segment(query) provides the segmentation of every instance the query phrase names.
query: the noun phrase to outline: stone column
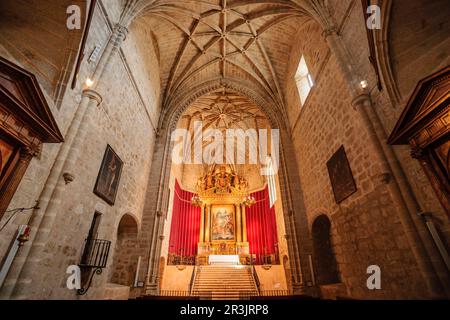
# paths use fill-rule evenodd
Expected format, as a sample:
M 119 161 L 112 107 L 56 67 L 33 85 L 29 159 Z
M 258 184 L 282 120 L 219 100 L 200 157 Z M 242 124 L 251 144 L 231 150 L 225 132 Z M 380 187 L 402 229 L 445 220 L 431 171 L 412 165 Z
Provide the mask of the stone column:
M 311 240 L 303 197 L 296 159 L 295 151 L 291 142 L 291 137 L 284 131 L 282 131 L 282 137 L 280 149 L 280 164 L 279 169 L 280 185 L 281 189 L 286 191 L 281 193 L 286 232 L 285 238 L 287 242 L 291 272 L 292 287 L 294 294 L 306 294 L 313 295 L 316 293 L 310 289 L 311 276 L 308 265 L 308 258 L 312 253 L 312 245 Z
M 436 275 L 433 267 L 422 242 L 411 214 L 408 210 L 408 207 L 395 178 L 392 182 L 385 178 L 386 187 L 395 203 L 399 217 L 404 229 L 407 238 L 422 274 L 433 296 L 438 297 L 443 293 L 443 289 Z M 370 142 L 375 151 L 373 155 L 377 157 L 382 169 L 381 175 L 389 177 L 393 175 L 383 151 L 381 143 L 377 137 L 374 126 L 369 117 L 369 109 L 372 104 L 368 95 L 362 94 L 353 101 L 353 105 L 358 111 L 365 126 L 369 131 Z
M 26 298 L 41 294 L 41 292 L 30 292 L 28 288 L 32 282 L 34 266 L 46 258 L 43 252 L 54 223 L 63 194 L 64 186 L 63 175 L 67 173 L 76 179 L 73 169 L 73 165 L 77 159 L 89 126 L 89 111 L 101 102 L 101 96 L 94 90 L 98 85 L 105 71 L 111 62 L 114 55 L 118 51 L 127 34 L 127 28 L 118 24 L 114 30 L 92 77 L 94 81 L 92 88 L 84 90 L 82 94 L 82 99 L 69 126 L 62 145 L 59 150 L 52 168 L 39 198 L 40 208 L 31 213 L 28 223 L 31 227 L 30 241 L 25 244 L 21 249 L 13 264 L 7 279 L 8 285 L 3 285 L 1 297 Z M 33 284 L 33 288 L 39 289 L 39 285 Z
M 438 253 L 425 229 L 425 225 L 420 221 L 418 214 L 421 210 L 404 172 L 391 146 L 386 143 L 387 134 L 368 94 L 359 85 L 360 81 L 364 80 L 358 72 L 358 68 L 354 64 L 346 47 L 336 28 L 330 28 L 324 32 L 325 38 L 340 67 L 349 90 L 354 99 L 352 104 L 357 110 L 364 125 L 368 131 L 371 145 L 374 149 L 382 169 L 380 173 L 381 180 L 386 180 L 387 187 L 396 206 L 399 217 L 408 239 L 410 245 L 431 296 L 441 298 L 445 296 L 445 289 L 435 272 L 442 274 L 443 266 L 441 260 L 437 259 Z M 436 262 L 434 267 L 430 257 Z M 443 280 L 448 282 L 448 276 Z
M 164 200 L 169 189 L 166 187 L 169 183 L 170 177 L 170 159 L 172 151 L 170 141 L 170 134 L 165 131 L 160 131 L 157 137 L 156 150 L 155 148 L 152 165 L 149 177 L 158 176 L 160 179 L 152 179 L 149 183 L 149 187 L 152 191 L 152 196 L 147 198 L 145 208 L 144 206 L 143 220 L 148 218 L 152 219 L 152 228 L 147 256 L 148 265 L 143 268 L 147 270 L 147 281 L 146 294 L 154 295 L 158 294 L 159 274 L 159 262 L 162 244 L 158 236 L 163 233 L 165 219 L 162 218 L 167 210 Z M 160 147 L 162 152 L 157 152 Z M 150 190 L 146 190 L 148 195 Z

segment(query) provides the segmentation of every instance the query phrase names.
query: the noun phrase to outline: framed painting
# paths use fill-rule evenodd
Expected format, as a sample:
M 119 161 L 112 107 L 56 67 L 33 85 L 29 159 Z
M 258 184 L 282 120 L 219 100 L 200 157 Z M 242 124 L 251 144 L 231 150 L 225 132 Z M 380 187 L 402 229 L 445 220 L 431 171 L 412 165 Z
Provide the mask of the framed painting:
M 347 156 L 343 145 L 339 149 L 331 158 L 327 163 L 328 170 L 331 183 L 336 203 L 340 203 L 356 192 L 357 188 L 354 179 Z
M 111 147 L 112 146 L 108 145 L 107 146 L 101 165 L 94 189 L 94 193 L 105 201 L 110 205 L 114 205 L 118 189 L 123 166 L 123 162 L 122 161 Z
M 235 241 L 235 209 L 234 205 L 213 205 L 211 209 L 211 241 Z

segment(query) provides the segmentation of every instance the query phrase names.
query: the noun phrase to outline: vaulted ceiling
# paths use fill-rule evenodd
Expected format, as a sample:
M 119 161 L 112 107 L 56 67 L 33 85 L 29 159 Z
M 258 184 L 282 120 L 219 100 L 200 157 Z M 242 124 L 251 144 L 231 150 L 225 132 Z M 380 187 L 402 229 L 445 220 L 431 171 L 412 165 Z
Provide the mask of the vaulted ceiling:
M 246 164 L 237 164 L 231 165 L 239 174 L 245 177 L 250 184 L 250 189 L 255 190 L 261 188 L 264 184 L 264 179 L 260 174 L 261 164 L 250 164 L 249 157 L 251 151 L 258 157 L 258 141 L 251 136 L 245 136 L 247 129 L 255 129 L 257 135 L 260 129 L 270 129 L 271 125 L 265 115 L 257 105 L 248 98 L 233 90 L 224 87 L 213 91 L 195 100 L 186 110 L 178 123 L 177 129 L 187 129 L 190 133 L 191 138 L 189 149 L 191 153 L 195 151 L 195 145 L 202 144 L 202 150 L 204 150 L 214 142 L 211 138 L 205 136 L 207 130 L 219 130 L 222 134 L 223 139 L 226 139 L 228 129 L 240 129 L 243 131 L 235 131 L 236 136 L 245 141 L 245 154 Z M 182 182 L 184 187 L 194 191 L 196 186 L 197 179 L 210 168 L 206 162 L 204 165 L 184 164 L 182 173 L 179 178 Z M 201 121 L 203 132 L 203 136 L 195 134 L 195 122 Z M 228 162 L 232 159 L 228 157 L 228 142 L 224 140 L 224 161 Z M 237 161 L 237 153 L 238 145 L 234 144 L 234 160 Z M 236 140 L 234 143 L 240 143 Z
M 283 84 L 289 59 L 290 50 L 294 36 L 301 23 L 309 19 L 303 9 L 290 0 L 198 0 L 194 1 L 166 0 L 150 1 L 142 12 L 138 23 L 150 24 L 159 52 L 163 94 L 163 106 L 168 106 L 175 97 L 203 83 L 222 79 L 235 82 L 259 92 L 267 101 L 281 108 L 284 104 Z
M 203 133 L 207 130 L 219 130 L 225 139 L 228 129 L 243 130 L 235 132 L 241 137 L 244 137 L 246 129 L 254 129 L 258 132 L 259 129 L 270 129 L 271 125 L 267 118 L 258 106 L 246 97 L 232 90 L 224 88 L 220 88 L 203 96 L 190 105 L 184 113 L 178 124 L 178 128 L 188 129 L 194 138 L 195 122 L 201 122 Z M 203 147 L 205 147 L 211 143 L 210 139 L 201 140 Z M 252 148 L 255 148 L 257 141 L 250 141 Z M 200 141 L 192 140 L 192 145 Z M 204 139 L 198 135 L 197 138 Z
M 193 125 L 195 121 L 202 121 L 204 130 L 211 129 L 217 129 L 224 133 L 228 129 L 241 129 L 246 130 L 251 128 L 254 129 L 266 128 L 270 127 L 266 117 L 261 111 L 260 108 L 247 98 L 231 90 L 225 88 L 221 88 L 206 95 L 198 99 L 187 109 L 182 118 L 188 122 L 189 129 L 193 129 Z

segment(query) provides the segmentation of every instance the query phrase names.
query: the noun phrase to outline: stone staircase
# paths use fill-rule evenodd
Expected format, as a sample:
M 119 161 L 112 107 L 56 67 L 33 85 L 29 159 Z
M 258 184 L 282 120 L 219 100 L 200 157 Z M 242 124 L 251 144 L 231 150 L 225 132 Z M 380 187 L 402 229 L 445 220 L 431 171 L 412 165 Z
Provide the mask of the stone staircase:
M 197 296 L 201 299 L 224 300 L 234 300 L 245 299 L 254 296 L 258 296 L 258 291 L 255 279 L 252 273 L 251 267 L 238 265 L 227 265 L 216 265 L 198 266 L 193 283 L 191 294 L 193 296 Z

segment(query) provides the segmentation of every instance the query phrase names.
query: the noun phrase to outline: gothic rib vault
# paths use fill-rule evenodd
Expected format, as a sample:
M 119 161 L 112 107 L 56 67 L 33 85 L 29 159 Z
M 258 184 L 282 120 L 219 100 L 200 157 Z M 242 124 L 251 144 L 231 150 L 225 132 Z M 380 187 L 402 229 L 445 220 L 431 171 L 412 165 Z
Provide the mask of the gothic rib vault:
M 276 111 L 284 111 L 284 83 L 293 37 L 301 24 L 310 19 L 305 10 L 291 1 L 241 1 L 223 0 L 193 1 L 176 1 L 160 0 L 147 3 L 140 12 L 136 24 L 149 27 L 156 42 L 156 50 L 159 54 L 162 89 L 162 103 L 163 109 L 173 105 L 181 94 L 195 86 L 212 81 L 227 81 L 236 83 L 240 86 L 253 87 L 260 96 L 271 103 Z

